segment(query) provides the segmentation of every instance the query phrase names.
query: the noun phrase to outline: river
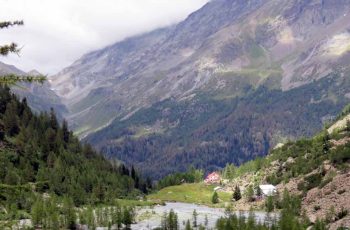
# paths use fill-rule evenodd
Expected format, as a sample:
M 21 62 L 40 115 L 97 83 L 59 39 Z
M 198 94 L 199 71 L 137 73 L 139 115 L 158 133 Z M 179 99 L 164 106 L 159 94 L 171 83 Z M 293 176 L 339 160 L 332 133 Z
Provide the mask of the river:
M 170 202 L 163 206 L 158 205 L 150 208 L 141 208 L 137 210 L 138 218 L 137 224 L 133 224 L 130 228 L 137 230 L 141 230 L 152 229 L 160 226 L 161 222 L 161 218 L 164 212 L 170 213 L 168 212 L 172 209 L 177 213 L 179 221 L 180 229 L 184 229 L 185 225 L 184 224 L 188 219 L 192 222 L 192 216 L 194 209 L 198 214 L 197 223 L 204 225 L 206 215 L 208 219 L 208 224 L 207 228 L 212 229 L 214 228 L 217 220 L 221 217 L 225 216 L 225 209 L 213 208 L 206 206 L 193 204 L 183 203 L 172 203 Z M 268 213 L 261 211 L 253 211 L 254 215 L 257 221 L 263 222 Z M 249 212 L 237 212 L 237 216 L 239 214 L 244 215 L 248 218 Z M 273 218 L 276 218 L 277 214 L 272 214 Z

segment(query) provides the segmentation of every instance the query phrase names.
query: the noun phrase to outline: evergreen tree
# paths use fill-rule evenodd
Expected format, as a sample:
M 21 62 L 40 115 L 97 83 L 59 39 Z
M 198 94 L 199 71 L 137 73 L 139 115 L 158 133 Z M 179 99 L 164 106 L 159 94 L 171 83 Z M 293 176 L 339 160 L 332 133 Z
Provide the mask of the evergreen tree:
M 14 136 L 14 135 L 18 134 L 19 130 L 19 125 L 17 113 L 18 113 L 16 100 L 15 102 L 14 100 L 7 104 L 5 113 L 3 118 L 4 126 L 5 133 L 10 136 Z
M 192 224 L 194 228 L 197 228 L 198 226 L 197 220 L 198 214 L 195 208 L 192 214 L 193 221 Z
M 242 198 L 240 189 L 238 185 L 236 185 L 235 188 L 233 195 L 233 199 L 236 201 L 240 200 Z
M 219 199 L 218 195 L 216 191 L 215 190 L 212 196 L 212 203 L 215 204 L 219 203 Z
M 274 209 L 274 205 L 273 196 L 268 196 L 266 200 L 265 201 L 265 208 L 268 213 L 273 211 Z
M 329 142 L 330 138 L 329 134 L 327 130 L 324 130 L 323 137 L 323 151 L 325 154 L 328 153 L 328 152 L 330 148 L 330 144 Z
M 257 197 L 261 197 L 262 195 L 262 191 L 260 187 L 261 186 L 256 186 L 256 195 Z
M 128 228 L 129 228 L 133 221 L 133 212 L 132 208 L 129 208 L 125 207 L 123 211 L 123 219 L 122 223 Z
M 207 229 L 209 221 L 208 218 L 208 217 L 209 216 L 205 215 L 205 219 L 204 224 Z
M 67 143 L 69 142 L 70 133 L 68 129 L 68 124 L 66 120 L 64 119 L 62 123 L 63 139 L 64 142 Z
M 44 214 L 45 213 L 44 206 L 42 199 L 38 198 L 37 199 L 33 205 L 31 211 L 32 220 L 34 225 L 34 226 L 38 227 L 42 225 L 43 224 Z
M 185 228 L 185 230 L 192 230 L 192 228 L 189 220 L 187 220 Z
M 235 168 L 234 164 L 231 164 L 227 163 L 224 169 L 223 176 L 225 179 L 232 180 L 234 177 L 235 172 Z
M 74 208 L 74 204 L 72 198 L 68 197 L 65 197 L 63 200 L 62 213 L 64 217 L 65 226 L 69 229 L 75 229 L 76 218 L 76 214 Z
M 248 202 L 250 202 L 254 201 L 254 190 L 252 185 L 249 185 L 245 192 L 245 195 Z

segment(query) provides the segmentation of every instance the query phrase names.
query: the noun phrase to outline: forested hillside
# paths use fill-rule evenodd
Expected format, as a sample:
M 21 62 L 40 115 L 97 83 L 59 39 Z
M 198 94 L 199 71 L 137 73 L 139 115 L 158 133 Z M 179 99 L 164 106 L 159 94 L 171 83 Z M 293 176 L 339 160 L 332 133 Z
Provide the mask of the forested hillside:
M 128 118 L 121 121 L 116 120 L 107 127 L 86 138 L 87 141 L 96 145 L 109 157 L 116 157 L 130 165 L 133 164 L 146 174 L 158 178 L 170 173 L 178 171 L 185 171 L 190 165 L 210 171 L 217 170 L 223 167 L 229 162 L 238 165 L 257 156 L 263 156 L 278 143 L 293 139 L 297 136 L 309 137 L 322 129 L 322 122 L 330 122 L 336 115 L 347 103 L 349 99 L 340 96 L 347 91 L 350 84 L 350 78 L 343 78 L 334 73 L 318 81 L 285 92 L 278 89 L 270 89 L 267 84 L 254 89 L 242 82 L 241 89 L 246 89 L 246 96 L 231 98 L 226 98 L 219 92 L 214 91 L 205 93 L 200 93 L 191 99 L 178 102 L 170 99 L 157 103 L 149 108 L 140 110 Z
M 20 218 L 34 218 L 39 209 L 43 212 L 56 210 L 54 214 L 48 216 L 52 218 L 61 211 L 57 210 L 62 199 L 71 207 L 84 205 L 95 205 L 101 203 L 112 203 L 118 198 L 135 197 L 141 193 L 140 189 L 147 193 L 147 187 L 137 174 L 134 169 L 130 170 L 116 162 L 111 163 L 95 151 L 88 145 L 82 145 L 69 129 L 65 120 L 61 126 L 57 120 L 53 110 L 49 113 L 34 114 L 28 106 L 26 100 L 19 101 L 6 87 L 0 87 L 0 226 Z M 58 221 L 58 225 L 64 226 L 68 223 Z M 34 224 L 42 224 L 41 219 L 34 221 Z M 43 198 L 48 204 L 38 202 Z M 39 218 L 44 218 L 42 214 Z

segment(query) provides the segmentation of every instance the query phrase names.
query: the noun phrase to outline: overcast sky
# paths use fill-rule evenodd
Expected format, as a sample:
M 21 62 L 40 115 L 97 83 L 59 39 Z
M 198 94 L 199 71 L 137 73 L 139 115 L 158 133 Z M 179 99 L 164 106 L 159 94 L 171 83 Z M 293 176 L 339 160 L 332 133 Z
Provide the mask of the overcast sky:
M 25 71 L 36 69 L 45 74 L 54 74 L 74 61 L 87 52 L 104 47 L 127 37 L 176 23 L 184 19 L 192 12 L 204 5 L 209 0 L 0 0 L 0 21 L 24 19 L 25 26 L 0 30 L 0 44 L 8 43 L 12 41 L 18 43 L 22 50 L 20 56 L 12 54 L 4 58 L 0 57 L 0 61 L 13 65 Z

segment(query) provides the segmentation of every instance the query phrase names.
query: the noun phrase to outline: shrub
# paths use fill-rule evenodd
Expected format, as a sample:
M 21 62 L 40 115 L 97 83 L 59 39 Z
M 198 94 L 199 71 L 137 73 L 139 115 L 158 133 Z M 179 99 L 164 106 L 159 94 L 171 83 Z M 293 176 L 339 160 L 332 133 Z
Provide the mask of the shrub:
M 307 181 L 306 188 L 308 190 L 309 190 L 318 186 L 319 186 L 322 180 L 322 175 L 318 173 L 317 173 L 310 175 L 306 177 L 305 178 L 306 183 Z
M 348 215 L 348 210 L 344 209 L 344 207 L 342 207 L 342 208 L 336 215 L 336 220 L 339 220 L 343 218 Z
M 272 212 L 274 209 L 274 203 L 273 198 L 272 196 L 268 196 L 265 202 L 265 208 L 266 212 Z
M 213 204 L 217 204 L 219 202 L 219 198 L 217 193 L 215 190 L 212 197 L 212 202 Z
M 235 188 L 233 195 L 233 199 L 236 201 L 240 200 L 242 198 L 239 186 L 237 185 Z
M 321 188 L 322 188 L 332 181 L 333 178 L 329 177 L 331 178 L 327 178 L 320 183 L 318 187 Z

